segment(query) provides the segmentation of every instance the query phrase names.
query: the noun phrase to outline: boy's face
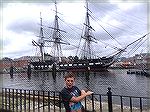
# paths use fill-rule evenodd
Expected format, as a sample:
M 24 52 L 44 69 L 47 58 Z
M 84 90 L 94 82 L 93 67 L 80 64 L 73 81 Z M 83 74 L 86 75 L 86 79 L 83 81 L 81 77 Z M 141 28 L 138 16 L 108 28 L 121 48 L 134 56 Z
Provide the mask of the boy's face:
M 72 88 L 73 84 L 74 86 L 74 81 L 75 81 L 74 77 L 70 77 L 72 78 L 66 78 L 65 81 L 67 88 Z

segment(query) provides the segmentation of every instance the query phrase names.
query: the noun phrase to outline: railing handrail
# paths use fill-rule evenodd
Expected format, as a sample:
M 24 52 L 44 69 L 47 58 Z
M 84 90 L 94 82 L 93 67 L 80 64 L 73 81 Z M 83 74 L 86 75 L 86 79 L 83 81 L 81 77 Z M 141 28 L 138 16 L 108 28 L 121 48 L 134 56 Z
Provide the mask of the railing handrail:
M 25 91 L 23 90 L 28 91 L 37 91 L 44 92 L 42 91 L 47 92 L 53 92 L 60 93 L 60 91 L 49 91 L 41 90 L 33 89 L 35 90 L 31 89 L 33 90 L 29 89 L 19 89 L 15 88 L 17 89 L 9 88 L 1 88 L 4 89 L 8 89 L 9 90 L 10 89 L 15 90 L 20 90 Z M 144 97 L 140 96 L 136 96 L 122 95 L 118 95 L 112 94 L 112 96 L 126 97 L 138 98 L 149 99 L 150 99 L 150 97 L 146 97 L 142 96 Z M 96 95 L 107 96 L 107 94 L 103 94 L 93 93 L 93 95 Z M 20 91 L 18 91 L 18 92 L 19 92 Z
M 37 91 L 44 92 L 42 91 L 47 92 L 54 92 L 59 93 L 61 91 L 47 91 L 43 90 L 31 89 L 21 89 L 15 88 L 17 89 L 11 88 L 3 88 L 1 89 L 6 89 L 10 90 L 8 89 L 16 90 L 29 91 Z
M 37 102 L 38 104 L 38 110 L 41 108 L 40 103 L 42 103 L 42 107 L 44 112 L 45 106 L 48 106 L 48 110 L 50 110 L 50 103 L 53 103 L 53 106 L 54 112 L 56 111 L 54 110 L 59 108 L 60 112 L 62 108 L 61 105 L 62 101 L 60 95 L 60 91 L 50 91 L 38 90 L 22 89 L 4 88 L 2 88 L 2 95 L 1 93 L 2 99 L 2 109 L 8 109 L 10 110 L 13 105 L 13 111 L 16 110 L 18 111 L 18 109 L 22 110 L 24 109 L 25 111 L 27 107 L 29 110 L 31 106 L 32 107 L 34 112 Z M 132 112 L 134 106 L 135 106 L 133 101 L 134 101 L 133 99 L 137 98 L 138 102 L 137 101 L 140 111 L 141 112 L 142 112 L 143 108 L 144 108 L 143 105 L 145 99 L 149 102 L 150 97 L 145 97 L 139 96 L 141 97 L 131 96 L 117 95 L 113 95 L 111 91 L 111 88 L 108 88 L 108 90 L 107 94 L 92 94 L 91 97 L 87 97 L 84 99 L 85 103 L 84 105 L 86 110 L 88 108 L 87 103 L 89 100 L 91 103 L 92 108 L 91 108 L 93 112 L 95 111 L 96 103 L 100 103 L 98 104 L 99 106 L 100 112 L 102 112 L 102 107 L 103 109 L 102 103 L 107 103 L 108 105 L 107 110 L 108 108 L 108 112 L 113 112 L 113 104 L 118 104 L 119 107 L 118 101 L 117 103 L 113 102 L 113 98 L 114 96 L 119 97 L 121 103 L 120 106 L 121 112 L 123 112 L 124 106 L 128 106 L 129 107 L 129 111 Z M 129 102 L 129 106 L 123 103 L 125 102 L 123 100 L 126 96 Z M 104 99 L 106 98 L 106 100 L 103 100 L 102 102 L 102 97 L 103 95 Z M 19 101 L 21 103 L 19 107 L 18 106 Z M 28 99 L 28 105 L 27 103 L 26 99 L 27 101 Z M 29 105 L 32 103 L 33 103 L 33 105 Z M 149 107 L 148 108 L 149 110 Z
M 126 97 L 138 98 L 149 99 L 150 99 L 150 97 L 146 97 L 136 96 L 131 96 L 119 95 L 111 95 L 113 96 Z

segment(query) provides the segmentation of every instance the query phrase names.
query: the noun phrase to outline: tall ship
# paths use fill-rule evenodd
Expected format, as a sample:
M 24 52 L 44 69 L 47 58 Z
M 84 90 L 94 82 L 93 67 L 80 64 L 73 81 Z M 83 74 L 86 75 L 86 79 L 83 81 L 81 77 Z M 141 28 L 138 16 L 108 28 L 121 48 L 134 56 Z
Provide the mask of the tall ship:
M 29 62 L 34 70 L 39 70 L 50 71 L 54 69 L 58 70 L 58 71 L 62 70 L 69 71 L 88 71 L 86 70 L 92 71 L 96 71 L 107 70 L 113 63 L 117 61 L 117 60 L 126 49 L 129 46 L 134 43 L 143 39 L 147 34 L 136 40 L 123 48 L 118 48 L 113 46 L 113 47 L 116 51 L 116 52 L 109 56 L 104 56 L 102 57 L 98 55 L 94 54 L 94 52 L 92 48 L 92 44 L 95 43 L 97 43 L 97 40 L 93 33 L 95 31 L 93 27 L 91 26 L 90 21 L 91 16 L 90 14 L 91 12 L 88 6 L 88 4 L 86 1 L 86 14 L 85 23 L 83 23 L 84 28 L 83 29 L 83 35 L 82 33 L 81 38 L 79 41 L 79 46 L 73 45 L 72 44 L 72 43 L 67 42 L 62 39 L 62 33 L 67 33 L 67 32 L 59 28 L 59 18 L 57 9 L 57 5 L 55 2 L 55 13 L 54 26 L 52 27 L 47 27 L 53 30 L 52 36 L 51 37 L 53 38 L 48 38 L 44 37 L 43 30 L 44 25 L 42 23 L 42 18 L 40 15 L 40 31 L 39 40 L 37 41 L 33 40 L 32 43 L 35 46 L 39 48 L 40 54 L 39 60 Z M 61 45 L 63 44 L 68 46 L 72 46 L 76 47 L 78 54 L 80 54 L 81 55 L 71 56 L 69 57 L 71 58 L 65 58 L 63 55 Z M 46 47 L 51 47 L 51 49 L 50 53 L 45 53 L 44 48 Z M 109 36 L 112 36 L 107 30 L 103 28 Z M 46 46 L 46 42 L 52 43 L 51 44 L 51 46 Z M 81 39 L 82 41 L 82 46 L 81 43 Z

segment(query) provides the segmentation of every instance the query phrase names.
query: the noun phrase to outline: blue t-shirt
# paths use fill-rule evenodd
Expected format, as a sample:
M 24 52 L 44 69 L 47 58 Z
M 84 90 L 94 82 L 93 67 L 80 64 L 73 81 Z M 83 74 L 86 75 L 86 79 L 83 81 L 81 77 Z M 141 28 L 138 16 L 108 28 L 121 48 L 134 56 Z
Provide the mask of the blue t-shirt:
M 75 102 L 77 103 L 71 102 L 70 101 L 73 96 L 76 97 L 80 96 L 81 95 L 81 91 L 77 88 L 79 87 L 74 86 L 71 88 L 66 88 L 64 87 L 61 92 L 61 95 L 64 106 L 67 112 L 69 112 L 77 110 L 82 108 L 82 106 L 81 102 Z

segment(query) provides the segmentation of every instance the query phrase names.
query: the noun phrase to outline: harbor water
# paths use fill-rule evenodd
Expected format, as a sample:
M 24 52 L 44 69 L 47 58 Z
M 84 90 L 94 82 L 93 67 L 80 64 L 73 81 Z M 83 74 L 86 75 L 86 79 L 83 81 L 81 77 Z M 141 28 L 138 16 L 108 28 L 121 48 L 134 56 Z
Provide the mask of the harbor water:
M 127 69 L 121 69 L 123 70 L 117 69 L 109 69 L 109 71 L 103 72 L 77 72 L 75 73 L 76 79 L 75 84 L 81 89 L 88 89 L 92 91 L 97 94 L 106 94 L 107 92 L 107 88 L 111 86 L 112 94 L 117 95 L 135 96 L 150 97 L 150 77 L 147 77 L 139 75 L 131 74 L 127 74 Z M 9 74 L 3 74 L 2 79 L 3 83 L 2 87 L 5 88 L 24 89 L 36 90 L 53 91 L 60 91 L 64 86 L 64 82 L 63 78 L 66 73 L 67 72 L 57 72 L 55 77 L 54 78 L 51 72 L 34 72 L 36 73 L 32 73 L 30 79 L 26 73 L 22 73 L 14 74 L 12 79 Z
M 77 86 L 81 89 L 86 89 L 90 90 L 94 92 L 94 94 L 107 94 L 108 89 L 106 88 L 111 87 L 112 95 L 130 96 L 137 97 L 150 97 L 150 77 L 148 77 L 140 75 L 131 74 L 127 74 L 127 69 L 109 69 L 108 71 L 102 72 L 75 72 L 75 78 L 76 76 L 75 85 Z M 61 89 L 65 86 L 64 81 L 64 76 L 65 76 L 67 72 L 57 72 L 55 76 L 50 72 L 36 72 L 32 73 L 30 77 L 25 72 L 23 73 L 17 73 L 13 75 L 13 77 L 10 76 L 10 74 L 1 74 L 2 87 L 5 88 L 19 89 L 32 90 L 54 91 L 61 91 Z M 146 99 L 148 100 L 144 100 L 144 108 L 146 107 L 150 108 L 150 99 Z M 120 105 L 120 101 L 119 97 L 113 97 L 113 103 Z M 135 99 L 134 100 L 134 106 L 139 107 L 139 100 Z M 125 103 L 124 104 L 125 106 L 129 106 L 129 99 L 124 99 Z M 102 99 L 103 102 L 107 102 L 107 99 Z

